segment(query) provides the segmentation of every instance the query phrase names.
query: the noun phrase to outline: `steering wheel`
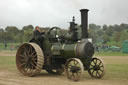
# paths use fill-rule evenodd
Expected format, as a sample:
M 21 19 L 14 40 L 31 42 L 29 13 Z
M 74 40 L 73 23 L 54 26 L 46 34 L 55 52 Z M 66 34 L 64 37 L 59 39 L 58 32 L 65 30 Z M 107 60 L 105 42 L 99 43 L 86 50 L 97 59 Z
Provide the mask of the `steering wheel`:
M 58 27 L 52 27 L 48 32 L 48 34 L 52 34 L 50 33 L 54 32 L 54 36 L 53 34 L 54 38 L 58 38 L 59 36 L 58 31 L 60 31 L 62 29 Z

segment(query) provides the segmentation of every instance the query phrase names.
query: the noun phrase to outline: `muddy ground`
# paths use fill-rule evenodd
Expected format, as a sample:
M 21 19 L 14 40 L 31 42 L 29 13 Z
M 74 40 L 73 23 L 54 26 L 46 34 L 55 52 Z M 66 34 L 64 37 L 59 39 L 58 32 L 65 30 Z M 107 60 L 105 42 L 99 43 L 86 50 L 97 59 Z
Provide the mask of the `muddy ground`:
M 95 79 L 92 78 L 87 75 L 86 77 L 86 75 L 82 76 L 81 80 L 77 82 L 72 81 L 68 80 L 64 74 L 59 76 L 52 75 L 47 73 L 44 73 L 44 72 L 37 76 L 33 77 L 26 77 L 20 74 L 19 72 L 15 71 L 10 72 L 8 71 L 0 71 L 0 85 L 128 85 L 125 83 L 128 83 L 128 81 L 127 80 L 123 80 L 125 82 L 120 81 L 122 80 L 119 81 L 111 81 L 111 78 Z

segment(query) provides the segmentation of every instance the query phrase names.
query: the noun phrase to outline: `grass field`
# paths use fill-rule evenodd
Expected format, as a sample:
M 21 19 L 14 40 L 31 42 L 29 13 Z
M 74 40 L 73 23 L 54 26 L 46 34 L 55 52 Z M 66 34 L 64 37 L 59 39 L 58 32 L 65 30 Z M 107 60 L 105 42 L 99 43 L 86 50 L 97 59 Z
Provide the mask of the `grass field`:
M 128 56 L 128 53 L 116 52 L 106 52 L 100 51 L 102 52 L 97 53 L 99 52 L 95 52 L 94 56 Z
M 128 58 L 127 54 L 121 55 L 123 54 L 113 53 L 106 53 L 95 54 L 96 56 L 101 57 L 106 64 L 106 72 L 105 76 L 101 79 L 97 79 L 91 78 L 87 72 L 83 75 L 80 81 L 78 82 L 69 81 L 64 74 L 59 76 L 51 75 L 43 71 L 39 76 L 33 77 L 25 77 L 18 72 L 16 68 L 15 60 L 15 56 L 14 55 L 15 51 L 11 54 L 10 50 L 9 52 L 0 51 L 0 80 L 0 85 L 128 85 Z M 9 55 L 7 56 L 1 56 L 2 53 L 9 53 Z
M 0 43 L 0 50 L 6 50 L 10 50 L 11 46 L 15 47 L 14 48 L 14 49 L 21 44 L 19 43 L 7 43 L 7 45 L 6 49 L 5 48 L 5 44 L 4 43 Z

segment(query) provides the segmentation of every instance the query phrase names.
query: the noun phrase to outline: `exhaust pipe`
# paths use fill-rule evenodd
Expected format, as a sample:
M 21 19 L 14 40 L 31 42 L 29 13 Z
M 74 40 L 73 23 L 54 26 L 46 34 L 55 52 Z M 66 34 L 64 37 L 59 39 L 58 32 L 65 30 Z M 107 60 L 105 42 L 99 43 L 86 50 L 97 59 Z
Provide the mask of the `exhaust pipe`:
M 82 39 L 84 38 L 88 38 L 88 11 L 90 10 L 86 9 L 82 9 L 80 10 L 81 14 L 81 27 L 82 31 L 81 29 L 82 33 L 82 37 L 81 35 Z

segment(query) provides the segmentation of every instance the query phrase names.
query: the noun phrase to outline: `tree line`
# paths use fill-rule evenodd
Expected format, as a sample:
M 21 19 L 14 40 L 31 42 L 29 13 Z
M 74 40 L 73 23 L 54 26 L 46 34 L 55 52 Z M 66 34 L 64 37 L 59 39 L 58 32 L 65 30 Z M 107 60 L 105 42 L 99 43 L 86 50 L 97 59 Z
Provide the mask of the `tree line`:
M 92 39 L 94 43 L 98 43 L 99 42 L 103 44 L 108 44 L 112 45 L 110 44 L 114 45 L 121 46 L 121 44 L 124 40 L 128 40 L 128 24 L 123 23 L 119 25 L 115 24 L 116 25 L 104 25 L 102 26 L 94 24 L 89 24 L 89 35 Z
M 8 26 L 4 29 L 0 29 L 0 42 L 15 42 L 18 43 L 16 42 L 20 43 L 18 42 L 22 43 L 27 41 L 32 38 L 33 31 L 34 27 L 31 25 L 27 25 L 29 26 L 25 26 L 21 29 L 19 29 L 15 26 Z
M 94 44 L 95 43 L 99 43 L 99 42 L 103 44 L 106 44 L 111 42 L 115 42 L 115 44 L 119 45 L 120 43 L 121 42 L 125 40 L 128 40 L 128 24 L 123 23 L 119 25 L 115 24 L 116 25 L 104 25 L 102 26 L 94 24 L 89 24 L 89 37 L 92 38 Z M 0 42 L 12 42 L 21 43 L 26 42 L 32 38 L 33 37 L 33 33 L 34 27 L 32 25 L 29 25 L 25 26 L 21 29 L 19 29 L 15 26 L 8 26 L 4 29 L 1 28 L 0 31 Z M 48 27 L 42 27 L 42 29 L 51 29 Z

